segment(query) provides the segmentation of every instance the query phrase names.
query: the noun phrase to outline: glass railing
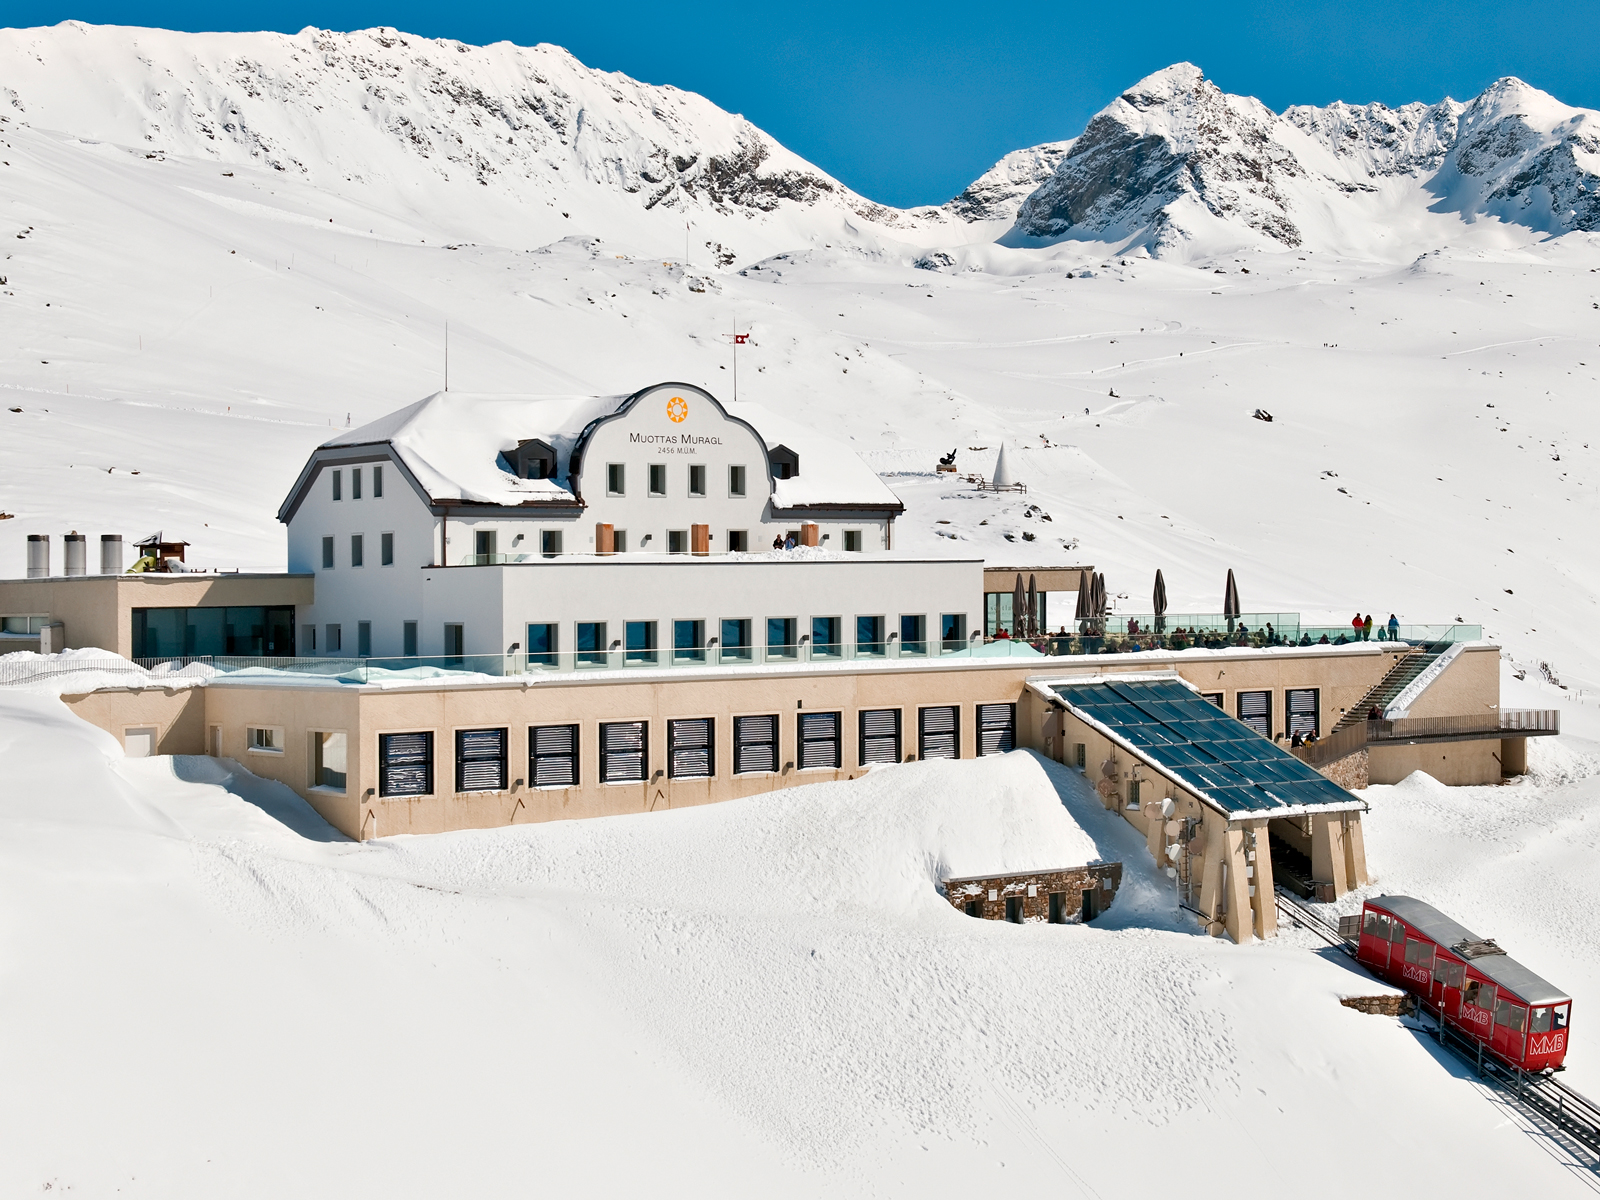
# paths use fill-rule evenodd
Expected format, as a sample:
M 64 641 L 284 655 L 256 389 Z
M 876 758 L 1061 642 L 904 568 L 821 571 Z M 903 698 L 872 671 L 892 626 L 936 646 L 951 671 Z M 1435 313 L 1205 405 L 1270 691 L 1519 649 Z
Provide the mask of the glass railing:
M 1348 645 L 1362 640 L 1351 626 L 1337 627 L 1301 626 L 1294 614 L 1285 614 L 1285 624 L 1262 622 L 1259 626 L 1251 624 L 1248 615 L 1236 622 L 1233 632 L 1199 623 L 1190 626 L 1173 617 L 1160 632 L 1144 628 L 1143 619 L 1135 618 L 1134 632 L 1109 630 L 1103 634 L 1095 631 L 1052 635 L 1028 640 L 1046 655 L 1079 655 L 1201 649 L 1267 649 L 1277 647 L 1309 647 L 1319 645 Z M 1481 640 L 1482 626 L 1452 623 L 1448 625 L 1404 625 L 1396 629 L 1395 643 L 1414 647 L 1435 648 L 1457 642 Z M 1370 642 L 1389 644 L 1390 634 L 1386 627 L 1381 632 L 1375 623 Z
M 133 659 L 133 668 L 155 677 L 321 680 L 333 683 L 361 683 L 472 676 L 534 676 L 574 672 L 623 671 L 814 663 L 834 664 L 847 661 L 884 662 L 899 659 L 928 661 L 928 644 L 891 641 L 860 644 L 830 643 L 764 647 L 714 645 L 672 649 L 646 648 L 523 653 L 382 657 L 317 656 L 291 657 L 194 656 Z M 130 668 L 125 660 L 107 659 L 124 671 Z

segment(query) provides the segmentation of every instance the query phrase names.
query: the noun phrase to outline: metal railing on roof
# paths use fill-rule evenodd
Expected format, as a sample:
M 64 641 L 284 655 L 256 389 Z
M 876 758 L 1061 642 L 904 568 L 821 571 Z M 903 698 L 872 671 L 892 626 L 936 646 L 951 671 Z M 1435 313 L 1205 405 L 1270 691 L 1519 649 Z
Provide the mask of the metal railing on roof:
M 1323 766 L 1374 744 L 1429 740 L 1465 740 L 1517 735 L 1552 736 L 1560 733 L 1560 710 L 1503 709 L 1496 712 L 1479 715 L 1370 720 L 1338 730 L 1326 738 L 1306 745 L 1290 747 L 1291 753 L 1313 767 Z
M 1298 614 L 1247 614 L 1236 620 L 1231 633 L 1220 614 L 1180 614 L 1167 617 L 1158 633 L 1154 617 L 1120 616 L 1095 624 L 1080 622 L 1076 632 L 1049 634 L 1028 640 L 1044 653 L 1058 655 L 1133 653 L 1156 650 L 1310 647 L 1316 645 L 1346 645 L 1363 639 L 1352 638 L 1353 628 L 1301 626 Z M 1481 625 L 1445 624 L 1399 626 L 1394 644 L 1434 648 L 1483 638 Z M 1388 630 L 1374 627 L 1373 642 L 1389 643 Z

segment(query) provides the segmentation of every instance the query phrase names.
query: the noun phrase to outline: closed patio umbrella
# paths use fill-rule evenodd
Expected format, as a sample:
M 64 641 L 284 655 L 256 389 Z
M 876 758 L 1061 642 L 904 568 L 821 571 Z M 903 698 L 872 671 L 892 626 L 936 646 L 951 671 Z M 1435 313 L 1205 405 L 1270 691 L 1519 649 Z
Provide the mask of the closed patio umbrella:
M 1158 634 L 1164 632 L 1165 626 L 1165 615 L 1168 603 L 1166 590 L 1162 571 L 1158 569 L 1155 575 L 1153 595 L 1153 612 L 1155 616 L 1155 630 Z
M 1015 637 L 1025 636 L 1024 630 L 1026 597 L 1021 572 L 1017 573 L 1013 594 L 1013 605 L 1011 634 Z
M 1092 614 L 1092 585 L 1089 573 L 1085 570 L 1080 572 L 1074 615 L 1074 620 L 1078 625 L 1079 634 L 1087 632 L 1087 624 Z
M 1099 626 L 1102 633 L 1108 605 L 1105 578 L 1103 573 L 1096 573 L 1093 586 L 1094 618 Z
M 1224 601 L 1224 613 L 1227 623 L 1228 632 L 1233 633 L 1234 624 L 1241 614 L 1241 604 L 1234 573 L 1230 567 L 1227 574 Z
M 1030 574 L 1028 582 L 1027 595 L 1027 607 L 1028 625 L 1027 636 L 1031 638 L 1039 636 L 1038 601 L 1037 583 L 1035 574 Z

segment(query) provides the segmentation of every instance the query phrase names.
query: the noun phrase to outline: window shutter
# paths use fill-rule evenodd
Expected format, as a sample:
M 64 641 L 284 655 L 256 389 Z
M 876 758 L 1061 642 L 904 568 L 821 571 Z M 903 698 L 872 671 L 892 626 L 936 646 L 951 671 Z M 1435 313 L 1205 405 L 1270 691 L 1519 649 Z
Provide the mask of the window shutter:
M 1291 736 L 1296 733 L 1319 733 L 1318 725 L 1319 693 L 1318 689 L 1291 689 L 1286 694 L 1286 717 L 1288 724 L 1288 731 Z
M 744 716 L 734 718 L 734 773 L 775 772 L 778 768 L 778 719 L 776 715 Z
M 880 710 L 862 710 L 859 715 L 860 731 L 860 765 L 877 763 L 896 763 L 900 761 L 900 709 L 884 709 Z
M 959 759 L 959 708 L 953 705 L 923 708 L 919 710 L 919 757 L 923 759 L 936 758 Z
M 802 713 L 799 720 L 799 765 L 800 769 L 813 768 L 829 768 L 838 769 L 841 765 L 840 742 L 840 713 Z
M 709 718 L 672 720 L 668 722 L 668 764 L 669 778 L 708 778 L 714 774 L 713 720 Z
M 428 795 L 432 793 L 432 732 L 380 735 L 380 794 L 384 796 Z
M 501 791 L 507 787 L 506 729 L 457 731 L 457 772 L 456 791 L 461 792 L 486 791 Z
M 530 773 L 533 787 L 571 787 L 579 784 L 579 727 L 575 725 L 534 726 L 530 731 L 531 762 Z
M 1271 736 L 1271 691 L 1242 691 L 1237 694 L 1238 718 L 1266 738 Z
M 601 773 L 603 782 L 643 782 L 646 777 L 647 753 L 647 729 L 645 721 L 602 723 L 601 730 Z
M 1014 749 L 1015 735 L 1015 704 L 983 704 L 977 706 L 978 720 L 978 755 L 1006 753 Z

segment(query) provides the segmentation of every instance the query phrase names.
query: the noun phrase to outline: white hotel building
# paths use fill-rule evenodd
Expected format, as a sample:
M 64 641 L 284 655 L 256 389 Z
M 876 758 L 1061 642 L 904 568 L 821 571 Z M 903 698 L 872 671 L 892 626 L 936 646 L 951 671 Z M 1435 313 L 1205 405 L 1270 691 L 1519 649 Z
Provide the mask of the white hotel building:
M 934 655 L 966 649 L 983 628 L 982 560 L 920 559 L 893 553 L 893 521 L 904 507 L 872 470 L 847 448 L 751 403 L 728 408 L 698 386 L 666 382 L 623 397 L 511 397 L 440 393 L 321 445 L 310 458 L 277 515 L 288 527 L 289 571 L 315 575 L 315 600 L 297 612 L 297 654 L 377 657 L 527 655 L 529 667 L 596 668 Z

